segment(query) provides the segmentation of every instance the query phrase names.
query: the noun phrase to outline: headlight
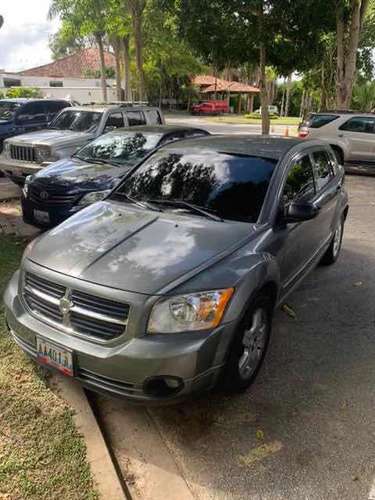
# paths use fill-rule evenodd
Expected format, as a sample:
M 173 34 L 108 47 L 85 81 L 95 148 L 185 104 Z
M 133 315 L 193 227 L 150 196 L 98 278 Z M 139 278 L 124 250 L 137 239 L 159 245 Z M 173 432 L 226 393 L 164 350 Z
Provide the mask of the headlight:
M 23 193 L 25 198 L 26 198 L 28 193 L 28 189 L 30 182 L 33 176 L 29 175 L 25 178 L 25 182 L 23 188 Z
M 108 194 L 109 194 L 111 190 L 105 190 L 103 191 L 98 191 L 89 193 L 83 196 L 84 197 L 80 200 L 79 205 L 81 205 L 85 206 L 101 200 Z
M 218 327 L 226 307 L 234 291 L 234 287 L 220 290 L 200 292 L 161 299 L 155 304 L 152 310 L 148 326 L 148 333 L 170 333 L 203 330 Z
M 46 161 L 51 159 L 51 148 L 48 146 L 38 146 L 36 150 L 37 156 L 37 161 L 40 163 L 42 163 Z
M 3 148 L 5 153 L 9 153 L 10 151 L 10 144 L 9 142 L 5 140 L 3 144 Z

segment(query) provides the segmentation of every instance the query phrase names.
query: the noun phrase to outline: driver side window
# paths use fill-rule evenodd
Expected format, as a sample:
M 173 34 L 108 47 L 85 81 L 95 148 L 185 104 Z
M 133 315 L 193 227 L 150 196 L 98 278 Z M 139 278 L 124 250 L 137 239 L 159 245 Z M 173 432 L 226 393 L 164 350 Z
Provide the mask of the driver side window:
M 289 170 L 284 188 L 283 198 L 284 206 L 287 207 L 292 202 L 297 201 L 301 201 L 301 202 L 310 200 L 315 194 L 315 185 L 312 164 L 308 153 L 292 163 Z

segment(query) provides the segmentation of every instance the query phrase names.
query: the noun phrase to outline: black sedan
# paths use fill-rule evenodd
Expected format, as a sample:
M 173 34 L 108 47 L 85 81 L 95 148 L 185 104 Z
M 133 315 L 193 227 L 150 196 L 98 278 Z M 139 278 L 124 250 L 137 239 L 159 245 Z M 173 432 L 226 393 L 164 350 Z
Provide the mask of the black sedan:
M 22 193 L 21 201 L 24 221 L 37 226 L 50 227 L 58 224 L 86 206 L 103 198 L 120 180 L 131 168 L 152 151 L 168 143 L 182 139 L 210 135 L 206 130 L 196 128 L 160 125 L 158 126 L 141 126 L 130 129 L 118 129 L 102 136 L 80 149 L 69 159 L 63 159 L 27 178 Z

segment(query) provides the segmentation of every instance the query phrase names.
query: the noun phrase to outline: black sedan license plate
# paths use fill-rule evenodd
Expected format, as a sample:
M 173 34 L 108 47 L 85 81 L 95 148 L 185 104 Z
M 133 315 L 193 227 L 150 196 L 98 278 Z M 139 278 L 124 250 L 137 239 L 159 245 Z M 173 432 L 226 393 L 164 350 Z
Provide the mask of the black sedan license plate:
M 37 351 L 38 355 L 37 358 L 39 362 L 49 365 L 69 376 L 73 376 L 73 356 L 71 351 L 67 350 L 45 340 L 39 337 L 37 339 Z

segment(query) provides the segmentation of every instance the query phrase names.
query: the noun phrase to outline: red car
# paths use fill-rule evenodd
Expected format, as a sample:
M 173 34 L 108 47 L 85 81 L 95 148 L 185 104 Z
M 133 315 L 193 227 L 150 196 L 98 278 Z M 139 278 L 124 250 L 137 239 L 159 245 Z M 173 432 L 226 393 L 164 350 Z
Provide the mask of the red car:
M 209 114 L 216 115 L 230 112 L 229 111 L 229 105 L 227 100 L 204 100 L 195 105 L 191 105 L 189 109 L 190 114 L 195 114 L 200 115 Z

